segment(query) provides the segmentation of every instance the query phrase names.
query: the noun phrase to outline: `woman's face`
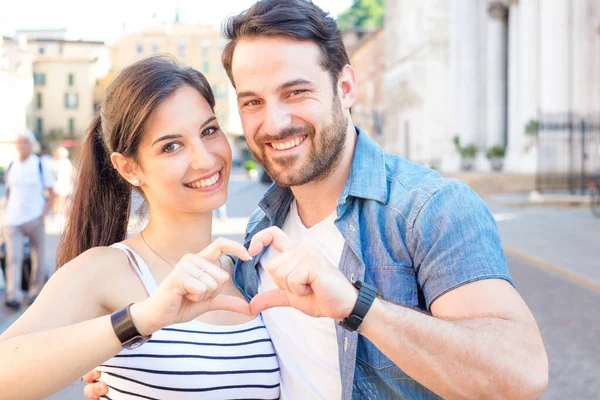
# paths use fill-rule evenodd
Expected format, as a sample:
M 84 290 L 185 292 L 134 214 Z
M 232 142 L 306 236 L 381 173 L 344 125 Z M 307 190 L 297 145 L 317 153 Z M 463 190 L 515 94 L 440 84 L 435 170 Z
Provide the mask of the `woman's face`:
M 139 169 L 139 178 L 151 210 L 166 209 L 178 212 L 197 213 L 209 212 L 223 205 L 227 199 L 228 181 L 231 169 L 231 148 L 215 117 L 206 99 L 195 89 L 189 86 L 182 86 L 172 96 L 155 109 L 148 121 L 138 153 Z

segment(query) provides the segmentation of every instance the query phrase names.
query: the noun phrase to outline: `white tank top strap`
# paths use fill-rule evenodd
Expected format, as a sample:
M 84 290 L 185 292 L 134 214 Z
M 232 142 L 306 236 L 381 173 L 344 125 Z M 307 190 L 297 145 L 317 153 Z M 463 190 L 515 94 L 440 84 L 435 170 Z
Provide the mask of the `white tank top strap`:
M 139 277 L 147 292 L 149 296 L 152 295 L 157 288 L 157 285 L 155 280 L 146 264 L 140 256 L 130 247 L 124 244 L 120 243 L 116 243 L 108 247 L 117 248 L 123 250 L 127 256 L 130 262 L 132 268 L 136 273 Z

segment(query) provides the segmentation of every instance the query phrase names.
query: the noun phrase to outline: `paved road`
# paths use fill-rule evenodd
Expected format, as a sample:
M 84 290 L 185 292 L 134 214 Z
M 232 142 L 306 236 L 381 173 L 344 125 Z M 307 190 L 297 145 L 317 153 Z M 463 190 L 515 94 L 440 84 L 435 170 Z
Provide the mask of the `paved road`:
M 597 244 L 600 225 L 600 220 L 592 220 L 587 209 L 513 209 L 490 203 L 490 208 L 496 217 L 505 247 L 515 250 L 508 253 L 507 258 L 510 270 L 519 291 L 531 309 L 540 327 L 550 359 L 550 384 L 542 399 L 587 399 L 600 397 L 600 315 L 597 310 L 600 303 L 600 290 L 595 290 L 594 282 L 600 282 L 600 248 Z M 252 210 L 266 187 L 256 182 L 249 182 L 241 175 L 233 175 L 228 203 L 229 220 L 225 222 L 215 221 L 215 234 L 241 240 L 247 216 Z M 49 398 L 55 400 L 82 399 L 81 383 L 77 383 Z M 0 314 L 0 332 L 12 318 L 2 310 Z M 549 265 L 573 274 L 556 274 Z M 57 235 L 50 237 L 56 243 Z M 591 285 L 580 284 L 591 281 Z

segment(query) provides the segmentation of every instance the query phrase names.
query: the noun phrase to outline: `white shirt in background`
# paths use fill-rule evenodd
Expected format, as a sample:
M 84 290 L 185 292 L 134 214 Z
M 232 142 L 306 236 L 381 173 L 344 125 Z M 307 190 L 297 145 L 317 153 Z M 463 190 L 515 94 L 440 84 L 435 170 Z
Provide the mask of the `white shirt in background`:
M 44 189 L 53 187 L 54 181 L 51 171 L 42 164 L 42 174 L 40 174 L 39 167 L 39 157 L 33 153 L 26 160 L 22 162 L 18 159 L 14 160 L 5 178 L 6 182 L 6 187 L 10 191 L 5 213 L 4 224 L 12 226 L 19 226 L 32 221 L 42 215 L 45 205 L 46 200 L 44 196 Z
M 281 399 L 325 399 L 330 400 L 341 399 L 341 381 L 335 321 L 329 318 L 312 318 L 293 308 L 274 308 L 262 312 L 263 319 L 271 338 L 280 362 L 281 374 Z M 336 216 L 335 212 L 318 224 L 308 229 L 302 223 L 297 210 L 296 200 L 293 200 L 282 230 L 296 242 L 316 247 L 333 265 L 338 266 L 345 242 L 334 223 Z M 258 269 L 260 281 L 259 293 L 277 288 L 270 276 L 261 265 Z M 260 259 L 260 264 L 267 264 L 278 252 L 270 247 Z

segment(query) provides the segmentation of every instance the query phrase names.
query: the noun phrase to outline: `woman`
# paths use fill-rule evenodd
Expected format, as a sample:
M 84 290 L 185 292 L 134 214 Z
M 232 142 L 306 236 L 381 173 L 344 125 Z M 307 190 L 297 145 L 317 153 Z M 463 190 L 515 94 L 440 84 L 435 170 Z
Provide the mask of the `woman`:
M 170 58 L 154 57 L 139 62 L 124 70 L 108 88 L 99 116 L 93 121 L 86 138 L 69 218 L 60 245 L 57 265 L 61 266 L 47 284 L 35 303 L 0 338 L 0 385 L 3 399 L 42 398 L 67 386 L 83 374 L 99 365 L 111 399 L 148 398 L 277 398 L 279 394 L 279 370 L 271 341 L 261 319 L 250 315 L 248 304 L 231 280 L 232 262 L 222 253 L 230 252 L 245 260 L 251 257 L 241 244 L 222 239 L 211 244 L 211 212 L 225 203 L 231 164 L 231 149 L 214 116 L 214 98 L 207 80 L 198 71 L 178 67 Z M 132 189 L 140 190 L 147 203 L 149 215 L 147 227 L 138 235 L 126 239 Z

